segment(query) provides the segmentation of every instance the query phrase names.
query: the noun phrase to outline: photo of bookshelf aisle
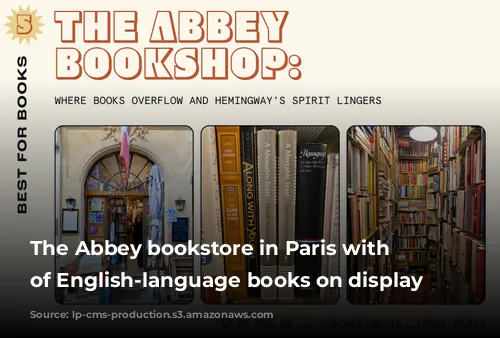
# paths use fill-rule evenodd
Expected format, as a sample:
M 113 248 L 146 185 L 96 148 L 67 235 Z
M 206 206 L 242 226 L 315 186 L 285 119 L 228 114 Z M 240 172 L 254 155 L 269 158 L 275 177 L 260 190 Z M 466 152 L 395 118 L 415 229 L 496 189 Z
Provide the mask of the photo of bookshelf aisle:
M 294 241 L 309 246 L 325 239 L 326 243 L 339 244 L 339 192 L 340 171 L 338 150 L 339 146 L 339 131 L 334 127 L 304 126 L 240 126 L 204 127 L 202 134 L 202 202 L 201 206 L 202 222 L 202 243 L 233 244 L 251 244 L 255 253 L 247 257 L 242 254 L 231 256 L 203 256 L 202 260 L 202 276 L 237 276 L 241 282 L 239 287 L 229 288 L 224 292 L 206 288 L 202 288 L 202 301 L 211 304 L 283 303 L 306 304 L 338 301 L 338 289 L 325 287 L 320 289 L 314 286 L 318 276 L 339 276 L 338 256 L 316 256 L 286 255 L 285 248 L 286 241 Z M 281 287 L 249 287 L 249 272 L 253 276 L 276 278 L 290 275 L 310 277 L 310 287 L 293 288 Z M 279 250 L 268 255 L 259 252 L 261 238 L 267 244 L 275 244 Z
M 394 286 L 381 291 L 375 288 L 348 288 L 349 301 L 356 304 L 472 304 L 481 303 L 485 297 L 485 134 L 482 128 L 469 126 L 418 127 L 372 126 L 356 126 L 349 129 L 347 147 L 347 230 L 350 243 L 375 242 L 380 241 L 389 247 L 391 254 L 380 256 L 348 256 L 348 275 L 353 276 L 366 270 L 368 276 L 404 276 L 423 277 L 417 292 Z

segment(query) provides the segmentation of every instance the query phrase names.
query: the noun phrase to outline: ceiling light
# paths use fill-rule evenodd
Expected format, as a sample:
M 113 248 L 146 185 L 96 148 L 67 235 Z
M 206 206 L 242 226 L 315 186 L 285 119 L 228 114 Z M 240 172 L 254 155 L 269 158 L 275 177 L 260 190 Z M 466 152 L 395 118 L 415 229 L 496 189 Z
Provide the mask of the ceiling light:
M 434 140 L 438 135 L 438 133 L 436 129 L 431 127 L 425 126 L 420 126 L 418 127 L 414 127 L 410 132 L 410 137 L 414 140 L 420 142 L 428 142 Z

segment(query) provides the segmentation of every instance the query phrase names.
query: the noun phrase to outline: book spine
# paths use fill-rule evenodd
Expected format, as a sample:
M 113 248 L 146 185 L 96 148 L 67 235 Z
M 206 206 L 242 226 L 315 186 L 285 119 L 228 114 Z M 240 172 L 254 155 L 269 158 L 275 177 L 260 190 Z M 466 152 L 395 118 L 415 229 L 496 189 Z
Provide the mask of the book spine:
M 246 127 L 241 127 L 242 176 L 243 196 L 244 226 L 245 228 L 245 243 L 251 245 L 253 250 L 251 255 L 246 256 L 247 272 L 252 274 L 252 276 L 259 276 L 258 243 L 259 239 L 258 218 L 258 201 L 256 196 L 257 186 L 255 139 L 254 127 Z M 259 296 L 259 288 L 247 288 L 247 292 L 251 295 L 255 296 Z
M 231 245 L 238 244 L 243 245 L 245 242 L 245 231 L 243 221 L 243 207 L 242 203 L 243 197 L 243 191 L 241 181 L 240 127 L 216 127 L 218 154 L 219 174 L 221 197 L 221 209 L 224 239 L 224 243 Z M 235 276 L 239 278 L 240 283 L 238 287 L 230 288 L 227 289 L 227 299 L 230 301 L 246 299 L 247 295 L 246 288 L 246 275 L 245 256 L 240 252 L 236 255 L 230 255 L 225 257 L 226 267 L 226 275 L 229 277 Z
M 331 226 L 329 242 L 330 244 L 334 244 L 338 249 L 340 242 L 339 238 L 340 220 L 340 171 L 339 154 L 334 154 L 333 159 L 333 188 L 333 201 L 332 199 L 333 211 L 332 209 L 333 214 L 331 220 Z M 340 276 L 340 269 L 339 254 L 333 256 L 329 256 L 328 272 L 327 276 Z M 339 294 L 338 288 L 334 288 L 332 297 L 335 301 Z
M 257 134 L 258 179 L 259 191 L 259 222 L 260 238 L 263 239 L 265 244 L 277 244 L 277 236 L 276 232 L 277 224 L 277 214 L 276 210 L 277 204 L 276 187 L 277 189 L 276 178 L 276 130 L 260 130 Z M 260 278 L 269 277 L 274 281 L 277 276 L 277 256 L 269 253 L 261 253 L 260 258 Z M 261 288 L 261 299 L 266 300 L 277 300 L 277 288 L 274 286 Z
M 339 244 L 340 208 L 340 196 L 339 185 L 340 181 L 339 170 L 339 155 L 332 153 L 328 155 L 327 162 L 327 181 L 326 190 L 327 198 L 325 198 L 325 213 L 324 236 L 325 244 L 334 244 L 337 248 Z M 332 256 L 322 256 L 322 275 L 328 277 L 335 276 L 339 276 L 339 255 Z M 334 301 L 338 295 L 338 288 L 329 288 L 321 288 L 321 298 L 325 301 Z
M 323 232 L 325 197 L 327 149 L 326 144 L 313 143 L 309 143 L 300 146 L 298 151 L 297 176 L 296 229 L 295 240 L 301 244 L 310 245 L 321 243 Z M 295 260 L 296 274 L 300 276 L 309 276 L 311 283 L 311 287 L 306 289 L 301 289 L 301 291 L 318 291 L 315 283 L 321 272 L 321 260 L 314 256 L 310 256 L 296 255 Z
M 209 244 L 214 243 L 223 244 L 223 239 L 221 213 L 221 207 L 219 182 L 216 136 L 215 127 L 205 127 L 202 132 L 202 160 L 203 164 L 202 179 L 202 199 L 201 242 Z M 225 272 L 224 263 L 224 257 L 219 255 L 201 256 L 202 268 L 202 275 L 215 277 L 218 276 L 224 276 Z M 220 292 L 213 288 L 202 288 L 202 295 L 203 301 L 208 304 L 219 304 L 225 302 L 225 292 Z
M 295 220 L 296 198 L 296 171 L 297 149 L 297 133 L 293 130 L 285 130 L 278 133 L 279 148 L 278 155 L 279 170 L 278 171 L 278 190 L 278 240 L 279 244 L 278 269 L 278 275 L 288 278 L 290 273 L 293 277 L 295 272 L 294 261 L 294 255 L 286 255 L 286 242 L 295 240 Z M 285 301 L 293 300 L 294 296 L 294 291 L 293 286 L 289 287 L 287 286 L 278 289 L 278 299 Z

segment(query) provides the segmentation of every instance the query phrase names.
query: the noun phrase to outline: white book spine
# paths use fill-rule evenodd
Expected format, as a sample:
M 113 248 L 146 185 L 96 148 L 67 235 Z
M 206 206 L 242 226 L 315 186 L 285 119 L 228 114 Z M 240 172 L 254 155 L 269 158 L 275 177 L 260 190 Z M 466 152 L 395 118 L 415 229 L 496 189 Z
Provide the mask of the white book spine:
M 203 164 L 202 177 L 202 222 L 201 226 L 202 232 L 202 243 L 214 243 L 223 244 L 223 238 L 219 184 L 218 163 L 215 127 L 205 127 L 202 132 L 202 160 Z M 209 257 L 201 257 L 202 263 L 202 276 L 216 276 L 225 276 L 224 256 L 218 255 L 213 255 Z M 222 292 L 221 297 L 222 304 L 226 302 L 225 292 Z
M 330 226 L 330 235 L 328 240 L 329 244 L 334 244 L 337 249 L 337 254 L 333 256 L 329 256 L 328 267 L 328 276 L 340 276 L 339 259 L 339 240 L 340 218 L 340 174 L 339 155 L 334 153 L 333 160 L 333 187 L 332 214 Z M 332 300 L 338 296 L 338 288 L 334 288 L 331 293 Z
M 278 178 L 279 182 L 278 187 L 278 240 L 279 246 L 278 269 L 278 275 L 286 278 L 291 274 L 293 277 L 295 273 L 294 255 L 286 255 L 286 242 L 295 240 L 295 221 L 296 199 L 296 172 L 297 150 L 297 133 L 293 130 L 285 130 L 278 133 L 279 148 L 278 155 Z M 278 300 L 287 301 L 293 300 L 294 296 L 294 288 L 286 286 L 278 289 Z
M 277 189 L 276 148 L 276 140 L 277 134 L 275 130 L 261 130 L 257 132 L 257 150 L 258 172 L 259 200 L 259 222 L 260 238 L 267 244 L 272 244 L 277 245 Z M 261 278 L 265 277 L 269 277 L 273 280 L 273 287 L 261 287 L 261 299 L 266 300 L 277 300 L 277 288 L 274 284 L 277 274 L 277 255 L 273 255 L 271 251 L 266 253 L 261 251 L 260 262 L 260 268 Z

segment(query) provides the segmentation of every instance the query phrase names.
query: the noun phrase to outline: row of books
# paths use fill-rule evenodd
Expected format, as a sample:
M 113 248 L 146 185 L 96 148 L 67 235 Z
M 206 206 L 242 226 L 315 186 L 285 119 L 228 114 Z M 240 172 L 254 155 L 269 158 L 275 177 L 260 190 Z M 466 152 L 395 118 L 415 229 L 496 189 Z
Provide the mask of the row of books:
M 430 176 L 427 181 L 428 188 L 428 192 L 431 193 L 436 192 L 440 192 L 440 178 L 439 174 L 434 174 Z
M 456 191 L 459 188 L 482 183 L 485 179 L 485 171 L 486 167 L 485 158 L 485 134 L 483 129 L 478 127 L 450 127 L 444 130 L 443 142 L 440 151 L 450 153 L 450 156 L 442 166 L 446 168 L 441 172 L 440 179 L 440 192 L 446 192 Z M 464 138 L 463 134 L 467 129 L 471 132 Z
M 453 292 L 471 292 L 477 301 L 483 301 L 485 293 L 485 248 L 484 244 L 485 230 L 485 137 L 483 128 L 469 126 L 459 126 L 455 127 L 442 127 L 440 138 L 437 148 L 441 169 L 435 179 L 434 189 L 440 193 L 432 201 L 428 200 L 428 205 L 433 205 L 437 210 L 437 216 L 440 221 L 440 232 L 436 235 L 441 244 L 441 251 L 439 257 L 439 262 L 444 279 L 452 284 Z M 461 277 L 456 278 L 457 270 Z
M 444 221 L 451 223 L 455 223 L 456 199 L 456 193 L 449 193 L 447 194 L 439 194 L 438 201 L 438 214 L 440 218 Z
M 433 225 L 428 227 L 428 237 L 429 241 L 439 242 L 439 234 L 438 227 Z M 433 243 L 431 244 L 435 247 L 437 243 Z M 436 256 L 435 258 L 437 258 Z
M 427 195 L 427 186 L 421 186 L 403 185 L 399 185 L 399 197 L 402 198 L 425 198 Z
M 436 225 L 437 223 L 437 210 L 432 209 L 426 211 L 426 223 L 432 225 Z
M 416 251 L 415 250 L 408 252 L 404 252 L 402 253 L 403 259 L 400 260 L 403 261 L 407 263 L 407 264 L 418 263 L 424 263 L 427 259 L 427 252 L 426 250 Z
M 449 258 L 454 262 L 460 273 L 470 288 L 477 301 L 483 301 L 485 297 L 485 249 L 484 242 L 457 228 L 447 223 L 443 223 L 443 245 Z
M 397 177 L 397 147 L 394 148 L 395 128 L 391 126 L 365 126 L 350 128 L 347 151 L 347 189 L 348 193 L 347 206 L 347 217 L 348 239 L 351 244 L 357 244 L 364 240 L 372 242 L 379 240 L 392 247 L 393 229 L 394 211 L 398 193 L 396 181 Z M 359 272 L 366 271 L 368 276 L 378 276 L 392 274 L 392 256 L 366 256 L 358 255 L 348 257 L 348 274 L 352 276 Z M 351 301 L 362 304 L 369 304 L 387 301 L 390 294 L 390 289 L 380 292 L 372 288 L 349 288 L 348 295 Z
M 407 136 L 398 134 L 397 145 L 400 149 L 394 155 L 399 161 L 398 165 L 390 167 L 386 153 L 395 148 L 380 129 L 376 127 L 372 130 L 384 140 L 378 142 L 380 150 L 373 144 L 368 148 L 378 153 L 376 163 L 378 183 L 377 199 L 373 203 L 370 196 L 355 195 L 363 191 L 354 184 L 348 186 L 352 195 L 348 197 L 348 226 L 351 231 L 351 241 L 355 243 L 366 237 L 372 240 L 380 238 L 386 240 L 384 233 L 385 223 L 391 215 L 391 199 L 398 200 L 398 227 L 394 243 L 399 250 L 397 260 L 409 266 L 428 266 L 429 270 L 438 271 L 436 265 L 446 265 L 441 258 L 443 235 L 443 222 L 451 226 L 452 231 L 463 233 L 462 237 L 476 239 L 479 246 L 476 253 L 472 249 L 468 255 L 473 260 L 474 254 L 480 260 L 484 252 L 485 224 L 485 160 L 484 133 L 480 128 L 470 127 L 442 127 L 437 141 L 423 145 L 412 141 Z M 371 176 L 375 175 L 368 164 L 371 158 L 362 146 L 355 145 L 360 151 L 348 149 L 348 179 L 355 183 L 356 168 L 364 166 Z M 451 242 L 449 249 L 462 256 L 464 246 L 463 242 Z M 472 288 L 476 298 L 483 293 L 476 285 L 481 285 L 484 275 L 478 275 Z M 378 226 L 368 210 L 372 204 L 377 204 Z M 386 272 L 385 264 L 373 263 L 378 266 L 379 273 Z M 484 265 L 477 264 L 476 271 L 484 274 Z M 396 168 L 397 181 L 391 178 Z M 391 132 L 400 128 L 384 128 Z M 367 153 L 366 160 L 362 160 L 363 152 Z M 397 192 L 397 198 L 391 194 Z M 370 182 L 370 177 L 363 181 Z M 349 168 L 355 169 L 349 173 Z M 447 281 L 453 281 L 446 276 Z M 438 287 L 434 282 L 433 287 Z
M 288 240 L 308 245 L 317 244 L 323 239 L 328 243 L 337 244 L 339 229 L 339 154 L 328 153 L 326 144 L 299 142 L 296 130 L 288 129 L 281 130 L 246 127 L 205 127 L 203 136 L 202 219 L 203 243 L 213 242 L 229 244 L 251 244 L 254 248 L 254 254 L 249 256 L 240 255 L 228 256 L 223 259 L 212 257 L 205 260 L 203 275 L 221 276 L 222 269 L 226 276 L 237 276 L 241 282 L 240 287 L 227 289 L 225 297 L 227 301 L 245 301 L 252 297 L 259 297 L 266 301 L 292 301 L 297 291 L 292 288 L 278 288 L 274 285 L 269 287 L 249 288 L 247 282 L 247 274 L 274 279 L 278 276 L 298 275 L 310 277 L 312 282 L 320 275 L 338 275 L 338 256 L 314 256 L 286 255 L 285 245 Z M 225 301 L 211 290 L 205 290 L 203 296 L 205 302 L 213 304 Z M 259 252 L 259 241 L 279 247 L 278 254 Z M 336 289 L 321 290 L 323 299 L 328 300 L 335 296 Z M 319 289 L 313 288 L 307 291 L 319 294 Z
M 403 156 L 426 157 L 429 156 L 430 149 L 430 145 L 427 143 L 418 142 L 414 141 L 408 141 L 407 146 L 401 146 L 399 149 L 399 156 Z
M 429 168 L 428 164 L 428 160 L 407 160 L 405 161 L 400 161 L 399 166 L 399 171 L 409 173 L 426 172 Z
M 398 234 L 401 236 L 425 236 L 427 232 L 425 224 L 400 224 L 398 230 Z
M 485 233 L 485 201 L 485 185 L 480 185 L 477 187 L 469 187 L 464 190 L 457 191 L 456 218 L 456 227 L 462 230 L 470 233 L 478 237 L 484 237 Z
M 449 192 L 455 192 L 459 186 L 459 177 L 457 169 L 457 164 L 458 162 L 454 160 L 450 160 L 447 165 L 440 173 L 440 192 L 444 193 Z
M 462 164 L 463 168 L 463 178 L 460 179 L 460 181 L 464 181 L 464 186 L 473 185 L 484 181 L 485 177 L 485 146 L 484 133 L 481 128 L 481 138 L 472 140 L 470 146 L 465 146 L 465 152 L 463 155 L 463 160 Z
M 395 233 L 398 228 L 397 214 L 398 184 L 398 165 L 397 165 L 399 149 L 396 140 L 396 127 L 379 127 L 380 136 L 378 161 L 379 175 L 379 187 L 381 184 L 387 187 L 387 192 L 378 195 L 379 211 L 378 237 L 373 240 L 380 240 L 391 248 L 391 255 L 379 257 L 378 262 L 378 276 L 391 275 L 397 268 L 397 264 L 394 259 L 396 254 L 394 248 L 397 244 L 395 240 Z M 392 288 L 380 292 L 378 296 L 380 303 L 390 303 Z
M 385 173 L 379 172 L 379 182 L 378 203 L 379 219 L 383 221 L 389 219 L 391 215 L 390 204 L 390 190 L 391 182 L 386 178 Z
M 437 168 L 441 167 L 442 163 L 442 157 L 441 159 L 440 154 L 441 144 L 436 141 L 431 143 L 429 157 L 429 168 Z
M 367 150 L 362 146 L 359 143 L 355 144 L 350 140 L 348 143 L 348 157 L 352 159 L 347 167 L 348 174 L 347 177 L 347 186 L 351 191 L 362 194 L 376 194 L 376 167 L 374 161 L 370 158 L 369 158 Z
M 371 130 L 375 129 L 373 128 L 378 128 L 380 131 L 381 138 L 382 138 L 387 142 L 385 143 L 389 144 L 393 143 L 396 136 L 396 134 L 394 131 L 395 128 L 392 126 L 381 126 L 373 127 L 372 125 Z
M 355 126 L 349 129 L 349 135 L 369 154 L 374 154 L 374 150 L 373 146 L 374 142 L 374 127 L 368 126 Z
M 440 188 L 441 194 L 437 203 L 440 217 L 448 222 L 454 223 L 457 228 L 470 233 L 477 237 L 485 237 L 485 187 L 484 183 L 485 173 L 485 148 L 484 129 L 477 127 L 465 127 L 450 127 L 444 130 L 442 143 L 450 143 L 451 152 L 457 154 L 454 158 L 450 158 L 447 167 L 443 168 L 441 177 Z
M 413 237 L 409 238 L 401 237 L 398 240 L 399 248 L 402 249 L 426 249 L 427 241 L 427 239 L 423 237 Z
M 429 160 L 430 144 L 411 140 L 407 134 L 407 129 L 403 128 L 399 130 L 399 167 L 400 171 L 399 178 L 399 190 L 398 188 L 399 202 L 398 209 L 400 218 L 405 217 L 409 211 L 419 211 L 414 213 L 420 221 L 425 214 L 426 207 L 425 200 L 427 193 L 427 172 L 429 168 Z M 406 263 L 422 265 L 426 264 L 427 242 L 427 226 L 424 219 L 423 224 L 405 225 L 400 224 L 398 240 L 398 249 L 403 251 L 412 250 L 419 250 L 409 255 L 407 252 Z M 411 157 L 418 157 L 422 159 L 411 159 Z M 403 142 L 406 138 L 407 142 Z
M 399 215 L 399 221 L 405 223 L 425 223 L 425 212 L 400 212 Z
M 399 212 L 418 211 L 422 211 L 426 209 L 426 204 L 425 200 L 421 199 L 415 199 L 411 200 L 399 200 Z
M 398 183 L 401 185 L 427 185 L 427 175 L 423 173 L 400 173 Z
M 486 197 L 484 184 L 477 187 L 472 187 L 452 193 L 440 195 L 435 202 L 437 203 L 439 217 L 443 220 L 454 225 L 461 230 L 466 231 L 479 238 L 484 238 L 486 231 Z
M 438 210 L 439 199 L 439 195 L 435 194 L 428 194 L 426 200 L 426 206 L 427 210 Z
M 468 126 L 452 126 L 448 127 L 443 127 L 446 134 L 445 136 L 448 144 L 447 148 L 450 155 L 451 156 L 461 151 L 463 147 L 470 135 L 470 133 L 476 129 L 481 129 L 480 127 Z
M 364 197 L 356 195 L 350 195 L 348 198 L 348 212 L 351 222 L 350 226 L 353 231 L 351 231 L 352 238 L 351 239 L 351 243 L 360 243 L 362 239 L 366 239 L 376 228 L 377 224 L 376 215 L 377 206 L 375 197 Z
M 439 234 L 439 212 L 438 208 L 439 200 L 439 172 L 441 165 L 439 162 L 439 153 L 436 152 L 439 150 L 439 143 L 435 141 L 431 143 L 429 158 L 430 167 L 428 174 L 426 206 L 426 217 L 428 246 L 429 252 L 428 256 L 429 270 L 429 274 L 431 282 L 431 290 L 437 290 L 438 273 L 437 264 L 437 258 Z
M 383 162 L 387 162 L 385 163 L 390 164 L 393 162 L 395 154 L 392 150 L 392 144 L 385 138 L 381 137 L 380 140 L 379 144 L 379 148 L 380 154 L 384 157 L 384 161 L 380 161 Z

